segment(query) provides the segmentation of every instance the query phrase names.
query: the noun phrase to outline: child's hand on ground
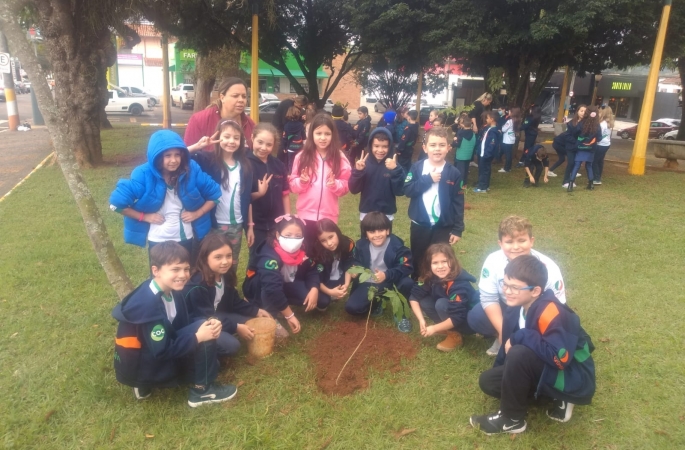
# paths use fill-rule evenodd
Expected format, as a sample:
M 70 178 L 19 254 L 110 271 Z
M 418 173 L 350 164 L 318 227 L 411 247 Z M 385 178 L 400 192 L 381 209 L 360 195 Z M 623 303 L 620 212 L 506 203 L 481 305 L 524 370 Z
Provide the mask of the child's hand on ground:
M 343 298 L 346 294 L 347 288 L 345 285 L 340 285 L 330 289 L 330 294 L 329 294 L 333 300 L 339 300 Z
M 378 283 L 383 283 L 386 279 L 386 273 L 378 270 L 376 270 L 374 275 L 372 279 Z
M 301 329 L 301 326 L 299 321 L 294 315 L 289 319 L 287 319 L 288 326 L 290 327 L 291 331 L 295 334 L 299 333 Z
M 505 355 L 510 350 L 511 346 L 511 344 L 510 339 L 508 339 L 505 344 Z
M 185 211 L 181 214 L 181 218 L 184 223 L 190 223 L 194 221 L 200 217 L 202 215 L 197 211 Z
M 160 225 L 164 223 L 165 222 L 165 218 L 161 214 L 155 213 L 151 213 L 147 214 L 144 214 L 143 219 L 143 221 L 147 222 L 147 223 Z
M 449 240 L 449 244 L 452 245 L 453 245 L 460 241 L 461 238 L 460 237 L 453 234 L 450 234 Z
M 307 169 L 303 169 L 300 175 L 300 183 L 304 184 L 308 184 L 310 182 L 310 178 L 306 170 Z
M 548 183 L 548 181 L 549 181 L 547 176 L 543 176 L 545 177 L 543 179 L 544 183 Z
M 368 159 L 369 153 L 362 152 L 360 158 L 360 159 L 355 162 L 355 169 L 359 171 L 363 171 L 365 169 L 366 161 L 367 157 Z
M 309 312 L 315 308 L 318 302 L 318 289 L 314 288 L 309 291 L 309 292 L 307 296 L 306 296 L 304 300 L 305 312 Z
M 439 182 L 441 179 L 441 172 L 437 172 L 437 169 L 434 169 L 433 172 L 430 173 L 431 178 L 434 183 L 437 182 Z
M 247 340 L 252 340 L 254 337 L 254 329 L 244 324 L 238 324 L 237 327 L 237 333 L 242 339 Z
M 419 318 L 419 330 L 421 335 L 425 337 L 426 337 L 426 331 L 427 331 L 425 319 L 422 317 Z
M 432 326 L 425 327 L 425 321 L 424 324 L 425 329 L 421 331 L 422 336 L 425 337 L 429 337 L 434 335 L 435 333 L 435 326 L 432 325 Z
M 531 175 L 529 178 L 529 180 L 531 184 L 535 184 L 535 178 Z
M 260 308 L 257 313 L 256 317 L 273 318 L 273 316 L 265 310 Z
M 385 163 L 385 167 L 390 170 L 394 170 L 397 166 L 397 154 L 394 154 L 392 158 L 386 158 Z

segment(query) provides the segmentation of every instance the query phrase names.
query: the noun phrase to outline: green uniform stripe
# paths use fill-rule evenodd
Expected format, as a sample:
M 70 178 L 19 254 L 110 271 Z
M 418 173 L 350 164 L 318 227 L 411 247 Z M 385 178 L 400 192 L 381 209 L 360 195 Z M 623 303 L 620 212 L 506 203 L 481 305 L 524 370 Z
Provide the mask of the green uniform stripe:
M 235 215 L 235 205 L 234 201 L 236 189 L 234 189 L 231 195 L 230 203 L 229 208 L 229 220 L 231 225 L 236 225 L 237 221 Z
M 433 218 L 435 223 L 437 223 L 439 219 L 439 216 L 436 215 L 435 208 L 435 204 L 438 199 L 438 196 L 436 195 L 433 201 L 431 208 L 431 214 Z
M 590 353 L 588 343 L 586 342 L 581 350 L 577 350 L 574 354 L 574 359 L 579 362 L 581 363 L 588 359 L 590 357 Z
M 564 391 L 565 383 L 564 375 L 564 371 L 559 370 L 561 371 L 558 371 L 556 380 L 553 387 L 559 391 Z

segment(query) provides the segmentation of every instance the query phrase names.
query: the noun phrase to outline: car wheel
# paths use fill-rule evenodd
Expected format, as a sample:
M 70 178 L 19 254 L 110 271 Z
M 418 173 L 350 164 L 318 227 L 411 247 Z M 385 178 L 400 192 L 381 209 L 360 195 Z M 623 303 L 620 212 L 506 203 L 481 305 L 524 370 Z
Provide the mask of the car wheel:
M 666 140 L 675 140 L 675 137 L 669 136 L 664 138 Z
M 129 110 L 130 112 L 133 116 L 137 116 L 141 115 L 144 110 L 144 109 L 141 105 L 135 104 L 131 106 Z
M 620 137 L 623 139 L 629 139 L 629 137 L 630 137 L 628 133 L 624 131 L 624 133 L 623 131 L 620 135 Z
M 149 101 L 151 107 L 155 107 L 157 104 L 156 100 L 154 98 L 150 98 Z
M 663 140 L 665 136 L 665 133 L 660 133 L 659 135 L 658 133 L 657 139 Z

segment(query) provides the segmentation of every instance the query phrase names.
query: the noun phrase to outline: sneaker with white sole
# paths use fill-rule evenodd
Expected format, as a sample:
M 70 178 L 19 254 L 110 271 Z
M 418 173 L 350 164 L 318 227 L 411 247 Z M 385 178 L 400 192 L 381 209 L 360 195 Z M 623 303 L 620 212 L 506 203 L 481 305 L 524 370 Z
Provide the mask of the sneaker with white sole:
M 189 394 L 188 401 L 188 405 L 194 408 L 203 404 L 216 403 L 227 401 L 235 397 L 237 393 L 237 387 L 231 384 L 226 385 L 210 384 L 206 389 L 202 390 L 191 388 Z
M 562 188 L 567 189 L 569 184 L 570 183 L 564 183 L 562 186 Z M 573 185 L 574 188 L 578 186 L 575 183 L 574 182 Z
M 556 175 L 553 171 L 548 171 L 547 175 L 549 176 L 547 177 L 557 177 L 557 173 Z
M 146 399 L 150 396 L 152 391 L 151 388 L 147 387 L 134 387 L 133 390 L 135 396 L 137 400 L 142 400 Z
M 577 173 L 576 178 L 580 177 L 583 175 L 580 173 L 581 172 Z
M 486 354 L 489 356 L 497 356 L 499 352 L 501 345 L 498 339 L 495 339 L 495 340 L 490 348 L 486 350 Z
M 574 404 L 570 403 L 560 400 L 554 399 L 553 404 L 547 411 L 547 416 L 551 419 L 559 422 L 566 423 L 571 419 L 573 410 Z
M 472 192 L 477 193 L 487 193 L 487 189 L 482 189 L 476 188 L 472 190 L 474 191 Z
M 487 435 L 492 435 L 504 433 L 512 434 L 516 434 L 524 432 L 526 428 L 526 423 L 525 419 L 515 420 L 507 418 L 498 411 L 498 412 L 480 416 L 475 415 L 470 417 L 470 423 L 474 428 L 478 428 Z
M 470 168 L 471 167 L 476 167 L 477 169 L 478 165 L 478 164 L 472 161 L 472 162 L 469 163 Z
M 602 182 L 601 181 L 593 180 L 593 185 L 602 185 Z
M 510 171 L 508 171 L 503 168 L 502 168 L 498 170 L 498 173 L 507 173 Z
M 275 339 L 280 340 L 286 339 L 290 336 L 288 332 L 277 320 L 276 324 Z

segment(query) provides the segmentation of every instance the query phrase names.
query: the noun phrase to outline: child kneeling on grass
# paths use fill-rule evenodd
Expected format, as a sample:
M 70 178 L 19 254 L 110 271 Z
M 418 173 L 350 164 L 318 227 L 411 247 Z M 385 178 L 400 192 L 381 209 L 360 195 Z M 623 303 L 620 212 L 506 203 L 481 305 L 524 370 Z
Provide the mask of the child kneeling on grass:
M 221 356 L 233 356 L 240 350 L 240 342 L 234 335 L 236 334 L 245 340 L 251 340 L 254 336 L 254 330 L 244 323 L 251 318 L 258 317 L 265 317 L 272 318 L 270 314 L 253 303 L 247 302 L 241 297 L 236 289 L 236 276 L 231 269 L 234 265 L 233 254 L 230 238 L 222 233 L 209 233 L 202 242 L 198 254 L 195 272 L 183 290 L 183 296 L 187 304 L 195 312 L 203 317 L 209 318 L 214 317 L 221 321 L 222 330 L 217 340 L 217 353 Z
M 218 373 L 218 363 L 216 355 L 216 340 L 220 335 L 222 328 L 220 320 L 197 317 L 181 298 L 172 291 L 181 291 L 189 277 L 189 254 L 185 248 L 172 240 L 158 244 L 150 249 L 152 279 L 146 280 L 115 307 L 111 315 L 119 321 L 115 342 L 114 365 L 117 380 L 123 384 L 133 387 L 135 397 L 139 400 L 149 397 L 153 388 L 174 387 L 182 383 L 192 383 L 188 398 L 188 406 L 195 407 L 208 403 L 217 403 L 232 399 L 237 393 L 237 386 L 229 385 L 222 386 L 214 383 Z
M 421 335 L 426 338 L 437 334 L 446 334 L 446 338 L 435 347 L 440 351 L 449 352 L 462 345 L 462 334 L 474 334 L 467 323 L 467 315 L 472 306 L 479 302 L 479 295 L 472 285 L 477 279 L 461 267 L 451 246 L 445 243 L 438 243 L 430 246 L 427 251 L 421 269 L 421 275 L 419 280 L 413 287 L 409 301 L 412 309 L 419 322 Z M 426 326 L 424 313 L 433 321 L 434 325 Z
M 385 214 L 375 211 L 367 214 L 361 222 L 361 227 L 366 237 L 357 241 L 357 260 L 361 266 L 374 272 L 374 276 L 371 280 L 355 285 L 345 306 L 346 311 L 352 315 L 367 315 L 371 307 L 371 316 L 377 317 L 383 314 L 383 303 L 379 298 L 369 302 L 368 295 L 369 289 L 375 286 L 380 293 L 387 289 L 395 287 L 405 298 L 409 298 L 413 283 L 410 277 L 413 270 L 411 252 L 404 244 L 400 238 L 391 233 L 391 223 Z M 397 324 L 399 331 L 409 333 L 412 329 L 411 321 L 407 317 L 403 317 Z
M 319 296 L 325 298 L 329 304 L 331 300 L 340 300 L 346 296 L 353 276 L 347 272 L 355 263 L 355 257 L 356 251 L 354 242 L 351 238 L 344 236 L 339 228 L 332 220 L 324 218 L 317 222 L 317 239 L 312 253 L 320 276 Z
M 575 404 L 590 404 L 595 391 L 595 368 L 591 353 L 594 349 L 590 338 L 581 326 L 579 317 L 569 308 L 558 300 L 551 289 L 544 290 L 547 283 L 547 270 L 544 263 L 533 255 L 523 255 L 510 262 L 505 269 L 505 275 L 502 284 L 509 307 L 504 318 L 502 339 L 505 343 L 500 350 L 493 368 L 482 373 L 478 381 L 484 393 L 500 399 L 499 411 L 486 415 L 470 417 L 470 424 L 489 435 L 503 433 L 521 433 L 527 428 L 525 419 L 529 397 L 533 394 L 537 398 L 542 395 L 554 399 L 553 405 L 547 412 L 548 417 L 559 422 L 569 422 Z

